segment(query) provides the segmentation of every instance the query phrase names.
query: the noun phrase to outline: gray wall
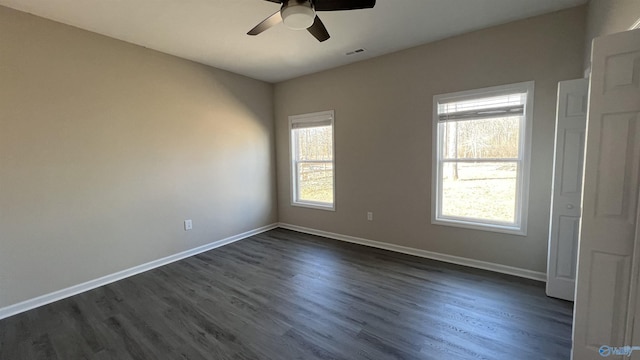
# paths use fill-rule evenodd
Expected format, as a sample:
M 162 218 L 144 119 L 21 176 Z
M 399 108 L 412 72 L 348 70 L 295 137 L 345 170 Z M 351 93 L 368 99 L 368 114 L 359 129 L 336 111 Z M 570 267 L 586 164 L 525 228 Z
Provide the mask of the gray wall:
M 0 6 L 0 308 L 28 299 L 276 222 L 274 135 L 273 128 L 273 86 L 16 11 Z M 182 220 L 193 219 L 194 230 L 184 232 Z
M 585 62 L 585 68 L 590 67 L 590 56 L 592 40 L 597 37 L 628 30 L 634 25 L 634 23 L 640 20 L 640 0 L 591 0 L 588 5 L 586 33 Z
M 583 6 L 467 34 L 366 61 L 277 84 L 275 90 L 275 116 L 276 126 L 279 218 L 281 222 L 399 245 L 543 272 L 546 266 L 554 136 L 556 90 L 558 81 L 582 77 L 586 10 Z M 528 233 L 526 237 L 440 226 L 430 225 L 432 97 L 438 94 L 518 82 L 536 80 Z M 318 111 L 335 109 L 336 173 L 336 212 L 291 207 L 290 202 L 287 116 Z M 374 211 L 374 222 L 366 221 L 366 211 Z

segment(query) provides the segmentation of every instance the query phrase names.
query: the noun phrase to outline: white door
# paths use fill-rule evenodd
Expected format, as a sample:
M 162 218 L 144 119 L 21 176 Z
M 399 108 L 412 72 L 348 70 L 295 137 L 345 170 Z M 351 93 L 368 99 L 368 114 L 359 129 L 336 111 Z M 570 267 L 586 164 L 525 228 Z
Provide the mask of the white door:
M 640 345 L 640 329 L 634 326 L 635 316 L 638 271 L 636 251 L 638 216 L 638 191 L 640 169 L 640 30 L 634 30 L 595 39 L 592 53 L 592 70 L 590 86 L 583 196 L 583 208 L 581 221 L 576 294 L 574 313 L 573 345 L 572 358 L 576 360 L 602 359 L 599 350 L 603 345 L 616 347 Z M 634 351 L 634 358 L 640 356 L 640 351 Z M 621 360 L 622 356 L 610 356 Z
M 584 79 L 563 81 L 558 84 L 554 170 L 547 268 L 547 277 L 546 292 L 548 296 L 574 301 L 574 297 L 577 262 L 578 238 L 581 204 L 586 118 L 588 99 L 588 80 Z

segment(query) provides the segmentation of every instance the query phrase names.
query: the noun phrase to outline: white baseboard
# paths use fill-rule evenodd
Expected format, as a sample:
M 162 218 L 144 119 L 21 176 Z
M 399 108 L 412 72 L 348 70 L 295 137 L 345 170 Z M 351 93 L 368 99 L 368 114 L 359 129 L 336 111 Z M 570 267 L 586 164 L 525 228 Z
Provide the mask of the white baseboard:
M 279 223 L 279 227 L 282 228 L 309 234 L 321 236 L 337 240 L 378 248 L 435 260 L 475 268 L 511 275 L 534 280 L 546 282 L 546 273 L 538 272 L 520 268 L 456 256 L 434 252 L 402 246 L 345 235 L 328 232 L 284 223 Z
M 88 291 L 104 285 L 147 271 L 188 257 L 226 245 L 278 227 L 278 224 L 271 224 L 204 245 L 156 260 L 127 269 L 73 286 L 5 307 L 0 309 L 0 319 L 1 319 L 45 305 L 80 293 Z
M 83 292 L 165 265 L 192 256 L 268 231 L 278 227 L 309 234 L 321 236 L 333 239 L 402 253 L 450 263 L 486 270 L 497 272 L 540 281 L 546 281 L 546 274 L 525 269 L 471 259 L 407 247 L 345 235 L 338 234 L 284 223 L 278 223 L 265 226 L 204 245 L 108 275 L 63 289 L 12 305 L 0 309 L 0 320 Z

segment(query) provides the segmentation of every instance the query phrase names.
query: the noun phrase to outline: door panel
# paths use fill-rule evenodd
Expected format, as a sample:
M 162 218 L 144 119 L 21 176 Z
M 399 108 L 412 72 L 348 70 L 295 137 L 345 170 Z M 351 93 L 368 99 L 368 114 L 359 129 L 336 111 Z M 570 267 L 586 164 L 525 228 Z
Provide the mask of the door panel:
M 580 202 L 582 179 L 582 175 L 584 156 L 584 140 L 586 121 L 586 112 L 584 115 L 584 126 L 578 129 L 563 129 L 564 135 L 564 149 L 562 155 L 563 157 L 561 173 L 561 184 L 560 195 L 565 197 L 576 196 L 576 202 Z M 586 83 L 585 85 L 585 98 L 586 96 Z
M 568 241 L 559 241 L 557 249 L 556 272 L 557 279 L 558 278 L 574 282 L 576 273 L 577 251 L 578 243 L 579 217 L 569 216 L 559 216 L 558 233 L 558 237 Z M 569 258 L 569 262 L 565 260 Z M 571 290 L 573 293 L 573 288 Z
M 602 117 L 600 134 L 601 138 L 596 188 L 596 217 L 614 217 L 623 218 L 631 224 L 635 223 L 635 200 L 638 172 L 637 174 L 638 159 L 640 154 L 638 130 L 638 113 L 629 113 L 625 114 L 607 114 Z
M 624 323 L 627 313 L 628 288 L 624 287 L 624 281 L 609 281 L 613 279 L 629 279 L 630 257 L 616 254 L 601 252 L 593 252 L 591 262 L 592 269 L 590 282 L 603 284 L 598 287 L 591 287 L 589 297 L 597 300 L 597 306 L 600 310 L 600 314 L 588 313 L 585 319 L 588 325 L 587 344 L 598 356 L 597 350 L 603 345 L 622 346 L 621 340 L 624 336 Z M 614 321 L 602 322 L 603 317 Z

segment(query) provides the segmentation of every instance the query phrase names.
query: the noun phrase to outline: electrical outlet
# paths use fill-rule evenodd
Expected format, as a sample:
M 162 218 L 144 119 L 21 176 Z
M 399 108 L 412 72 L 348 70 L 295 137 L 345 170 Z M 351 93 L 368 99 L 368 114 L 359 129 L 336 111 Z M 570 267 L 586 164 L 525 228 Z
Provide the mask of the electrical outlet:
M 367 220 L 369 221 L 373 221 L 373 212 L 367 212 Z
M 184 221 L 184 230 L 187 231 L 192 230 L 193 228 L 192 220 L 190 219 Z

